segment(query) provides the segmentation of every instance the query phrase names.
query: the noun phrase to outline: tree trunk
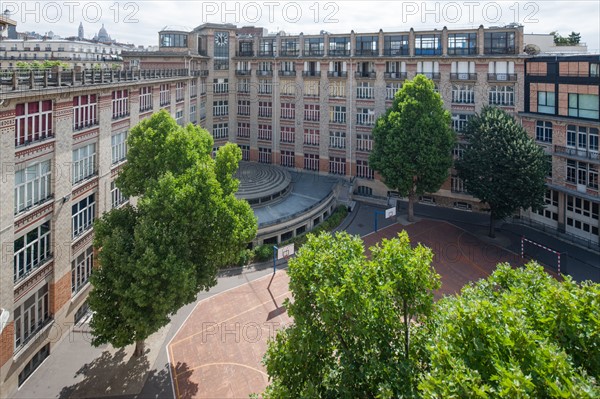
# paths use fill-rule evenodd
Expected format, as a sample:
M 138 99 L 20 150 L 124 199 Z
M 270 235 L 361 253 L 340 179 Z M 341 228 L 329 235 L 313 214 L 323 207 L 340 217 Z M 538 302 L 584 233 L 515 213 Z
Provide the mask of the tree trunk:
M 410 192 L 408 198 L 408 221 L 410 222 L 414 222 L 414 203 L 416 199 L 416 196 L 414 192 Z
M 494 217 L 493 212 L 490 212 L 490 222 L 489 237 L 491 238 L 495 238 L 494 220 Z
M 145 349 L 144 351 L 145 344 L 144 340 L 138 340 L 137 342 L 136 340 L 135 348 L 133 356 L 135 357 L 139 357 L 143 355 L 144 355 Z
M 409 355 L 409 326 L 408 311 L 408 307 L 407 302 L 404 298 L 403 302 L 404 324 L 405 329 L 404 333 L 405 337 L 404 336 L 405 343 L 404 341 L 405 351 L 405 359 L 407 359 L 408 361 Z

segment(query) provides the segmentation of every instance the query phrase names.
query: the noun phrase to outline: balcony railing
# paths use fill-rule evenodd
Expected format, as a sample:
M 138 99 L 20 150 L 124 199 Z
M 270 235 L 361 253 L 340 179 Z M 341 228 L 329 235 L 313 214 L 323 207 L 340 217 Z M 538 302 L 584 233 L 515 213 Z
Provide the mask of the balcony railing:
M 328 56 L 350 56 L 351 53 L 350 50 L 340 50 L 330 49 L 328 52 Z
M 376 78 L 376 74 L 374 71 L 370 72 L 361 71 L 357 71 L 356 73 L 355 71 L 355 77 L 358 78 L 368 78 L 372 79 Z
M 280 70 L 279 72 L 279 76 L 296 76 L 296 71 L 286 71 Z
M 305 50 L 303 54 L 303 56 L 308 57 L 322 57 L 324 54 L 324 50 Z
M 321 76 L 321 72 L 319 71 L 303 71 L 303 76 L 308 77 L 319 77 Z
M 417 73 L 425 76 L 430 79 L 435 80 L 439 80 L 440 78 L 440 73 L 426 72 L 419 72 Z
M 33 71 L 23 71 L 16 69 L 0 70 L 0 92 L 5 92 L 26 91 L 38 89 L 45 89 L 54 87 L 71 86 L 89 86 L 99 84 L 140 81 L 143 80 L 156 80 L 169 78 L 198 76 L 195 74 L 209 71 L 190 71 L 187 69 L 176 69 L 112 70 L 100 70 L 90 69 L 80 70 L 76 69 L 66 70 L 52 70 L 52 69 Z
M 600 161 L 600 151 L 592 151 L 574 148 L 570 148 L 562 146 L 555 145 L 554 147 L 555 153 L 568 156 L 588 159 L 596 161 Z
M 372 57 L 380 55 L 378 50 L 373 50 L 367 49 L 369 50 L 362 50 L 358 49 L 356 50 L 355 51 L 355 56 L 368 56 Z
M 477 80 L 477 74 L 475 73 L 451 73 L 450 75 L 450 79 L 453 80 L 462 80 L 473 81 Z
M 242 50 L 244 51 L 240 51 L 236 52 L 236 56 L 239 57 L 253 57 L 254 55 L 254 51 L 252 50 Z
M 516 81 L 517 79 L 517 75 L 515 74 L 498 73 L 494 74 L 489 74 L 488 72 L 488 81 Z
M 406 79 L 407 77 L 407 73 L 405 72 L 386 72 L 385 71 L 384 76 L 386 79 Z
M 259 51 L 258 54 L 259 57 L 273 57 L 274 55 L 274 51 Z
M 257 70 L 256 72 L 257 76 L 271 76 L 273 75 L 273 71 L 271 70 Z
M 251 75 L 251 70 L 236 70 L 235 73 L 238 76 L 247 76 Z
M 327 75 L 329 76 L 327 77 L 335 77 L 346 78 L 348 75 L 347 71 L 328 71 Z
M 279 56 L 288 57 L 297 57 L 299 54 L 299 50 L 291 50 L 281 49 L 279 53 Z
M 409 50 L 408 48 L 404 48 L 402 49 L 384 49 L 384 53 L 383 51 L 384 56 L 404 56 L 409 55 Z

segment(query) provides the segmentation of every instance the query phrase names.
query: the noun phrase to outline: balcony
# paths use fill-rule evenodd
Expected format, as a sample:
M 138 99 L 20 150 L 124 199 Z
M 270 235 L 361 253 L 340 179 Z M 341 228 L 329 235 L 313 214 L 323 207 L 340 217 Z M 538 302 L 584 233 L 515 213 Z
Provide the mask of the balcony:
M 286 71 L 280 70 L 279 72 L 279 76 L 296 76 L 296 71 Z
M 451 73 L 450 76 L 450 80 L 457 80 L 472 81 L 476 81 L 477 79 L 477 74 L 475 73 Z
M 376 78 L 376 74 L 374 71 L 368 72 L 362 71 L 358 71 L 356 72 L 355 73 L 355 77 L 358 78 L 365 78 L 374 79 Z
M 509 81 L 513 82 L 517 80 L 517 74 L 509 74 L 503 73 L 489 74 L 488 72 L 488 81 Z
M 407 48 L 403 48 L 401 49 L 384 49 L 384 53 L 383 51 L 384 56 L 405 56 L 409 55 L 409 49 Z
M 303 54 L 304 57 L 322 57 L 324 54 L 324 50 L 305 50 Z
M 600 161 L 600 152 L 566 147 L 555 145 L 554 150 L 556 154 L 565 155 L 575 158 L 590 160 L 596 161 Z
M 238 76 L 247 76 L 251 75 L 251 70 L 236 70 L 235 73 Z
M 339 56 L 343 56 L 345 57 L 350 56 L 351 53 L 350 50 L 340 50 L 330 49 L 328 52 L 328 56 L 334 57 Z
M 319 71 L 303 71 L 303 76 L 306 77 L 319 77 L 321 76 L 321 72 Z
M 257 70 L 256 72 L 257 76 L 273 76 L 273 71 L 271 70 Z
M 348 74 L 347 71 L 328 71 L 327 76 L 335 78 L 336 77 L 343 78 L 347 78 Z
M 407 73 L 405 72 L 385 72 L 384 74 L 384 78 L 387 79 L 399 79 L 403 80 L 407 78 Z
M 244 50 L 236 52 L 236 57 L 253 57 L 254 55 L 254 51 L 252 50 Z
M 379 50 L 370 50 L 372 49 L 365 50 L 361 50 L 357 49 L 356 51 L 355 49 L 355 56 L 364 57 L 368 56 L 369 57 L 377 57 L 379 54 Z
M 270 50 L 272 51 L 259 51 L 258 56 L 261 57 L 274 57 L 274 51 Z
M 416 74 L 420 74 L 425 76 L 430 79 L 435 80 L 439 80 L 440 78 L 440 73 L 428 72 L 419 72 Z
M 297 57 L 299 54 L 299 50 L 289 50 L 283 49 L 279 51 L 279 56 L 286 57 Z

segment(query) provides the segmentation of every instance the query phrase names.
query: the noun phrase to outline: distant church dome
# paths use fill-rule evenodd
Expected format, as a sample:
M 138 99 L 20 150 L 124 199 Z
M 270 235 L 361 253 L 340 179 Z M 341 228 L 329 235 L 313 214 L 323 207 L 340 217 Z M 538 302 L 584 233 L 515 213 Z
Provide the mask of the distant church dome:
M 104 24 L 103 24 L 99 31 L 97 36 L 97 40 L 100 42 L 110 42 L 111 40 L 111 39 L 106 30 L 104 27 Z

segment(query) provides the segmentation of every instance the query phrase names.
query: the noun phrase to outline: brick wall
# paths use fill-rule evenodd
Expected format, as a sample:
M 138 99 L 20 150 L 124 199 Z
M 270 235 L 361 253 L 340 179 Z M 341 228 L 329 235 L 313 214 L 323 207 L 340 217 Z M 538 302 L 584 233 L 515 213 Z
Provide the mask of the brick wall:
M 9 322 L 0 335 L 0 367 L 7 363 L 12 357 L 14 348 L 14 321 Z
M 71 297 L 71 276 L 69 272 L 59 279 L 54 283 L 50 285 L 50 305 L 52 314 L 56 314 L 66 303 L 68 303 Z

